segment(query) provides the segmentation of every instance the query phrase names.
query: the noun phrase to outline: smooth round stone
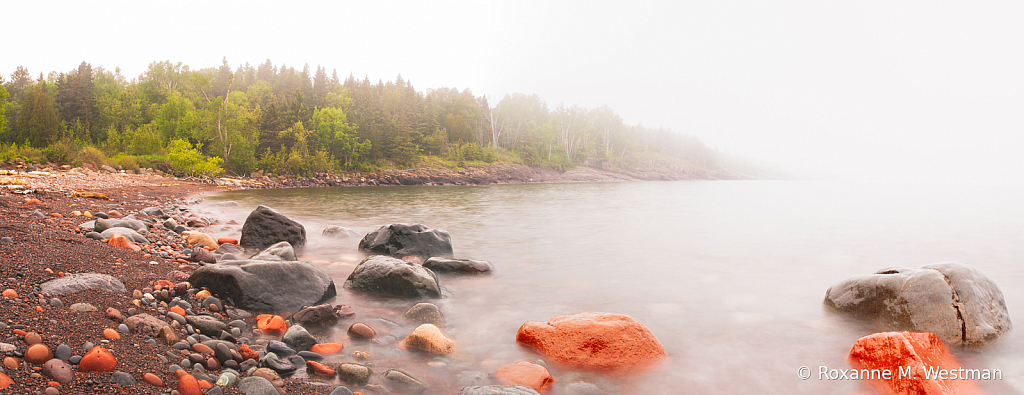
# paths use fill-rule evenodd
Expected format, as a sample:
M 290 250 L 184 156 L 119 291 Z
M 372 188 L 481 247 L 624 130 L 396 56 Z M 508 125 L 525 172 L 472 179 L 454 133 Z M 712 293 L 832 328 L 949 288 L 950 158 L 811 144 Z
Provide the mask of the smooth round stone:
M 315 352 L 309 351 L 301 351 L 297 353 L 297 355 L 307 361 L 321 361 L 325 358 L 320 354 Z
M 229 328 L 230 327 L 235 328 L 247 329 L 248 325 L 244 322 L 246 321 L 238 320 L 233 320 L 228 323 Z
M 284 343 L 279 341 L 270 341 L 266 348 L 268 352 L 272 352 L 279 356 L 288 356 L 296 354 L 296 350 Z
M 79 364 L 83 357 L 78 355 L 72 355 L 68 360 L 69 363 L 73 365 L 75 365 Z
M 48 348 L 44 344 L 38 343 L 28 347 L 24 354 L 24 358 L 27 362 L 38 365 L 41 365 L 52 358 L 52 354 Z
M 116 371 L 111 376 L 111 382 L 122 386 L 128 386 L 135 385 L 136 381 L 132 375 L 121 371 Z
M 172 319 L 182 325 L 186 325 L 187 323 L 186 319 L 184 317 L 177 313 L 173 312 L 168 312 L 166 315 L 167 317 Z
M 44 391 L 44 395 L 59 395 L 60 393 L 59 389 L 58 389 L 54 387 L 47 387 Z
M 34 332 L 30 332 L 25 335 L 25 340 L 24 340 L 27 345 L 32 345 L 37 344 L 42 342 L 42 338 L 41 337 L 38 333 Z
M 71 367 L 61 359 L 51 359 L 44 364 L 42 368 L 42 373 L 46 376 L 62 384 L 66 384 L 71 383 L 74 378 L 74 373 Z
M 63 302 L 58 298 L 52 298 L 49 302 L 50 305 L 57 308 L 63 308 L 64 306 Z
M 344 386 L 341 386 L 337 387 L 328 394 L 330 395 L 354 395 L 354 393 L 348 388 Z
M 66 360 L 72 357 L 72 351 L 71 347 L 66 344 L 62 344 L 58 345 L 54 351 L 54 357 L 59 359 Z
M 94 343 L 90 342 L 87 342 L 83 344 L 82 348 L 84 351 L 88 351 L 95 347 Z
M 298 369 L 305 368 L 306 366 L 306 360 L 300 356 L 296 355 L 288 358 L 288 361 Z
M 123 323 L 118 326 L 118 330 L 119 332 L 127 334 L 130 333 L 130 330 L 126 324 Z
M 233 356 L 230 349 L 227 345 L 222 343 L 218 343 L 214 351 L 215 356 L 222 362 L 225 362 L 229 360 L 233 360 Z
M 191 346 L 187 341 L 182 340 L 174 344 L 172 347 L 179 350 L 188 350 L 192 347 Z

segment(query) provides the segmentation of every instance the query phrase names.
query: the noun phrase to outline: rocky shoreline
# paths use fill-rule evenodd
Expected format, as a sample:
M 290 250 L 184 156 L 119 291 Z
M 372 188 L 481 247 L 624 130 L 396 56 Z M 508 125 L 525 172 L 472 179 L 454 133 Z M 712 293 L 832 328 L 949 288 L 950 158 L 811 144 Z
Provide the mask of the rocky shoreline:
M 252 261 L 260 271 L 277 264 L 290 267 L 283 270 L 294 275 L 295 255 L 288 242 L 274 244 L 245 261 L 249 254 L 236 239 L 211 239 L 210 226 L 242 226 L 196 215 L 189 207 L 187 196 L 223 189 L 207 183 L 154 176 L 74 170 L 62 172 L 5 172 L 0 179 L 0 242 L 3 315 L 0 319 L 0 349 L 4 354 L 0 377 L 0 389 L 16 393 L 67 394 L 103 393 L 240 394 L 534 394 L 551 392 L 555 379 L 548 367 L 524 360 L 489 371 L 455 368 L 457 344 L 445 335 L 443 313 L 428 300 L 440 294 L 412 294 L 411 308 L 394 311 L 396 304 L 377 312 L 356 312 L 323 290 L 327 304 L 305 308 L 289 305 L 274 313 L 244 310 L 233 305 L 243 299 L 199 274 Z M 557 362 L 568 340 L 558 340 L 559 327 L 611 325 L 618 328 L 627 321 L 648 339 L 645 351 L 653 361 L 665 354 L 655 338 L 636 321 L 604 312 L 584 316 L 556 317 L 549 322 L 524 323 L 544 335 L 520 335 L 520 343 Z M 460 262 L 428 256 L 402 256 L 404 250 L 394 257 L 372 256 L 362 264 L 406 265 L 431 274 L 429 268 L 482 274 L 490 270 L 485 261 Z M 629 370 L 637 362 L 626 355 L 593 359 L 579 368 L 613 372 Z M 554 393 L 578 395 L 610 391 L 582 381 L 556 385 Z M 372 294 L 375 289 L 350 284 L 352 278 L 343 285 Z M 628 354 L 629 346 L 608 347 Z M 300 302 L 307 307 L 325 300 Z

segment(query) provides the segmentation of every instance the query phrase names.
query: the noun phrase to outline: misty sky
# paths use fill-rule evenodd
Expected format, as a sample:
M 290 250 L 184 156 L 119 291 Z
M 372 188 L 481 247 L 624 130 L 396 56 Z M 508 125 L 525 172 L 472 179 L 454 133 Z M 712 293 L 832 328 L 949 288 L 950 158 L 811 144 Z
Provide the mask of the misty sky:
M 7 78 L 21 64 L 34 74 L 71 70 L 84 61 L 137 78 L 152 61 L 169 60 L 197 68 L 218 67 L 225 56 L 233 67 L 249 62 L 255 66 L 267 59 L 301 69 L 304 63 L 338 69 L 339 76 L 369 76 L 372 81 L 394 79 L 399 73 L 417 88 L 459 87 L 497 99 L 512 91 L 540 95 L 552 108 L 560 103 L 593 107 L 608 104 L 628 123 L 661 126 L 692 135 L 730 154 L 768 164 L 802 177 L 897 180 L 1024 180 L 1024 2 L 827 1 L 571 2 L 513 1 L 138 2 L 45 1 L 5 4 L 5 39 L 0 51 L 0 73 Z

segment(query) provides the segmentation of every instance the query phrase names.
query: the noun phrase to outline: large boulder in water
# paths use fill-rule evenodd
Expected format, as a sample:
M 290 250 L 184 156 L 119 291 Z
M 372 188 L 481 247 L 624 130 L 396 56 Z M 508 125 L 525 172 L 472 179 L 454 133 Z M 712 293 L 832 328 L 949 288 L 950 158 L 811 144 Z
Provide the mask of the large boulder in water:
M 359 243 L 359 249 L 368 253 L 386 255 L 400 258 L 411 255 L 427 259 L 433 257 L 444 257 L 449 258 L 453 256 L 453 251 L 450 236 L 446 231 L 432 228 L 419 224 L 393 224 L 384 226 L 367 234 Z
M 292 245 L 288 242 L 282 241 L 264 249 L 250 258 L 254 260 L 260 260 L 275 261 L 279 260 L 288 261 L 296 261 L 298 260 Z
M 243 247 L 249 249 L 262 249 L 283 241 L 287 241 L 295 248 L 299 248 L 305 245 L 306 239 L 306 232 L 304 226 L 294 221 L 273 209 L 261 205 L 249 214 L 243 226 L 239 243 Z
M 625 374 L 642 372 L 667 355 L 659 340 L 641 323 L 632 317 L 619 314 L 592 312 L 559 315 L 546 322 L 528 321 L 519 328 L 516 339 L 519 344 L 532 348 L 552 361 L 572 367 L 593 370 L 613 374 Z
M 990 380 L 994 378 L 988 369 L 981 370 L 963 369 L 961 364 L 951 355 L 938 336 L 932 333 L 884 332 L 861 337 L 854 345 L 849 354 L 849 360 L 855 369 L 849 372 L 848 379 L 864 381 L 879 394 L 910 394 L 933 395 L 958 394 L 983 394 L 972 380 Z M 870 376 L 872 371 L 879 372 L 891 372 L 891 377 Z M 946 370 L 956 376 L 934 374 L 939 369 Z M 905 371 L 910 372 L 909 377 L 905 374 L 899 374 Z
M 222 299 L 231 301 L 233 305 L 241 309 L 265 312 L 296 311 L 303 307 L 324 303 L 336 296 L 335 284 L 327 274 L 309 263 L 296 261 L 276 261 L 234 260 L 201 267 L 191 274 L 189 281 L 193 287 L 205 287 Z
M 380 255 L 373 255 L 360 262 L 347 279 L 343 286 L 347 289 L 372 295 L 404 298 L 441 298 L 441 293 L 439 283 L 435 274 L 428 269 L 399 259 Z
M 1002 294 L 997 285 L 977 269 L 958 262 L 947 262 L 916 268 L 906 268 L 900 267 L 881 270 L 873 274 L 850 278 L 828 288 L 824 302 L 824 308 L 874 324 L 879 330 L 896 331 L 929 332 L 936 334 L 947 344 L 962 345 L 980 345 L 995 339 L 1012 327 Z

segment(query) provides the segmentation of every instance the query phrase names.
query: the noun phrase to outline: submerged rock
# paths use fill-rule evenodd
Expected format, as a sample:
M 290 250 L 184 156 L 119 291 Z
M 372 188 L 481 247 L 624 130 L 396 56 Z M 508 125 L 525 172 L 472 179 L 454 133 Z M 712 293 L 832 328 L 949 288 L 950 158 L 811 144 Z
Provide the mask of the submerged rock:
M 336 225 L 332 225 L 327 227 L 322 231 L 322 235 L 325 236 L 332 237 L 340 239 L 357 238 L 361 237 L 362 235 L 354 230 Z
M 205 287 L 223 300 L 231 301 L 234 306 L 242 309 L 258 311 L 295 311 L 303 307 L 327 302 L 336 296 L 335 285 L 331 277 L 320 269 L 306 262 L 292 261 L 273 261 L 235 260 L 202 267 L 193 272 L 189 279 L 193 287 Z
M 367 234 L 359 243 L 359 249 L 368 253 L 386 255 L 399 258 L 412 255 L 427 259 L 433 257 L 452 257 L 453 251 L 450 236 L 446 231 L 432 228 L 419 224 L 393 224 L 384 226 Z
M 249 249 L 262 249 L 283 241 L 287 241 L 295 248 L 299 248 L 305 245 L 306 239 L 306 232 L 304 226 L 294 221 L 273 209 L 261 205 L 249 214 L 243 226 L 239 243 L 243 247 Z
M 930 265 L 919 268 L 893 268 L 881 270 L 873 274 L 847 279 L 829 288 L 824 301 L 824 308 L 871 323 L 882 330 L 899 330 L 936 333 L 946 344 L 967 345 L 979 345 L 992 341 L 1012 327 L 1002 294 L 997 285 L 977 269 L 958 262 L 949 262 Z
M 619 314 L 587 312 L 556 316 L 547 322 L 528 321 L 519 328 L 517 335 L 517 343 L 532 348 L 553 361 L 573 367 L 593 370 L 616 374 L 626 374 L 644 371 L 667 354 L 656 338 L 642 323 L 631 317 Z
M 480 260 L 460 259 L 449 259 L 433 257 L 426 260 L 423 264 L 423 266 L 437 273 L 466 274 L 490 274 L 492 270 L 492 266 L 489 262 Z
M 529 387 L 521 385 L 500 386 L 494 385 L 490 385 L 486 386 L 474 386 L 464 387 L 457 395 L 540 395 L 540 393 Z
M 955 379 L 926 376 L 926 369 L 945 369 L 952 373 L 964 374 L 960 364 L 948 351 L 938 336 L 932 333 L 885 332 L 864 336 L 856 342 L 849 353 L 849 359 L 854 368 L 850 373 L 857 375 L 864 369 L 868 372 L 875 370 L 892 372 L 889 380 L 858 376 L 855 380 L 862 380 L 875 389 L 879 394 L 919 394 L 930 395 L 959 394 L 982 394 L 972 380 L 992 378 L 982 376 L 989 370 L 977 370 L 965 369 L 968 376 L 978 372 L 976 377 L 959 377 Z M 900 377 L 898 372 L 910 368 L 911 377 Z
M 380 255 L 373 255 L 365 259 L 357 265 L 344 284 L 345 288 L 351 290 L 379 296 L 386 296 L 402 298 L 441 298 L 441 293 L 439 283 L 435 274 L 428 269 L 402 260 Z

